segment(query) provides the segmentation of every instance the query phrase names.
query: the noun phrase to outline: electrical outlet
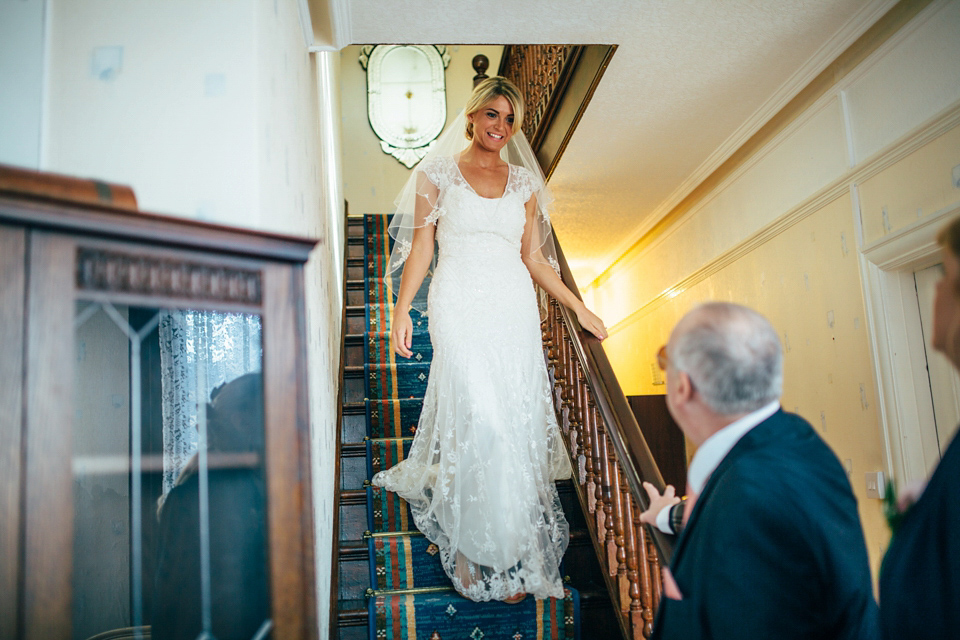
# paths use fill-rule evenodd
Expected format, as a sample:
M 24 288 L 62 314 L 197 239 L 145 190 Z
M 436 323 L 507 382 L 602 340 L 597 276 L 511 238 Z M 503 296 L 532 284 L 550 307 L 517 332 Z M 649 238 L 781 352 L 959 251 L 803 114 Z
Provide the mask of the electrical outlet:
M 865 474 L 866 478 L 866 498 L 881 499 L 883 496 L 883 492 L 885 487 L 884 480 L 884 475 L 882 471 L 870 472 Z
M 665 384 L 665 381 L 663 377 L 663 373 L 660 369 L 657 363 L 651 364 L 652 382 L 652 386 L 661 386 Z

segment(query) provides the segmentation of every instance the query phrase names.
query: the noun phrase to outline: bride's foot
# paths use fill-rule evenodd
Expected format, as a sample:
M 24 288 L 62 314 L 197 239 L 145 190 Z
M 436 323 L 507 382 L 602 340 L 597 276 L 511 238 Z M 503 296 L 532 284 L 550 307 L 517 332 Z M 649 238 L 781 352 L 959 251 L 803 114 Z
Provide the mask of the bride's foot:
M 461 552 L 457 551 L 456 559 L 455 574 L 461 585 L 464 590 L 468 590 L 476 582 L 470 571 L 471 566 L 468 560 Z
M 527 593 L 521 592 L 503 600 L 504 603 L 509 604 L 517 604 L 526 599 Z

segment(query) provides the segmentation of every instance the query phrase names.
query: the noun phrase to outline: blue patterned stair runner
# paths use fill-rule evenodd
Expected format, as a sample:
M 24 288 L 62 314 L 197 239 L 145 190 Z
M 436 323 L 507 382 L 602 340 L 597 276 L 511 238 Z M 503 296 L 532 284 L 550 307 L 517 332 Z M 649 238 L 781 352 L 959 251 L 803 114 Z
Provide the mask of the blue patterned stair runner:
M 477 603 L 462 597 L 454 591 L 440 564 L 439 550 L 416 529 L 408 504 L 397 495 L 372 485 L 367 490 L 368 548 L 372 594 L 369 599 L 369 640 L 425 639 L 429 640 L 480 639 L 530 640 L 537 639 L 579 640 L 579 592 L 569 587 L 563 599 L 536 600 L 530 597 L 515 606 L 496 602 Z M 433 351 L 429 340 L 427 317 L 413 310 L 414 331 L 412 349 L 414 356 L 409 360 L 394 356 L 388 340 L 392 304 L 382 278 L 392 242 L 386 232 L 389 216 L 367 215 L 364 220 L 366 322 L 365 403 L 367 429 L 366 457 L 368 477 L 397 463 L 407 455 L 419 418 Z M 417 306 L 425 306 L 426 284 L 421 290 Z

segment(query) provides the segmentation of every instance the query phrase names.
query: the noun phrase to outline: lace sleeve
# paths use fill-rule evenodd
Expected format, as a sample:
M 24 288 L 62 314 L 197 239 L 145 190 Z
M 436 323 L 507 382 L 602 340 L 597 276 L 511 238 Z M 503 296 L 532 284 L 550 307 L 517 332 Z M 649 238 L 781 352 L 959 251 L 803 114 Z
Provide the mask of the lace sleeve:
M 395 202 L 395 208 L 388 231 L 393 240 L 391 252 L 388 261 L 388 267 L 384 275 L 384 283 L 394 297 L 398 292 L 405 263 L 412 252 L 414 237 L 417 229 L 433 225 L 446 213 L 442 205 L 442 194 L 451 181 L 451 169 L 456 172 L 456 166 L 449 157 L 428 157 L 415 168 Z M 422 284 L 413 302 L 414 307 L 423 314 L 426 310 L 423 304 L 426 297 L 425 288 Z M 435 265 L 432 263 L 427 275 L 431 273 Z
M 415 170 L 422 172 L 426 178 L 430 182 L 439 190 L 443 190 L 447 185 L 449 181 L 449 173 L 444 166 L 444 161 L 448 158 L 441 157 L 431 159 Z
M 450 182 L 451 178 L 447 158 L 440 157 L 432 159 L 422 166 L 417 168 L 417 197 L 414 205 L 415 209 L 414 224 L 417 227 L 435 223 L 445 212 L 440 202 L 442 192 Z
M 520 166 L 514 166 L 517 176 L 516 188 L 524 203 L 529 201 L 531 196 L 539 191 L 544 187 L 538 178 L 525 168 Z

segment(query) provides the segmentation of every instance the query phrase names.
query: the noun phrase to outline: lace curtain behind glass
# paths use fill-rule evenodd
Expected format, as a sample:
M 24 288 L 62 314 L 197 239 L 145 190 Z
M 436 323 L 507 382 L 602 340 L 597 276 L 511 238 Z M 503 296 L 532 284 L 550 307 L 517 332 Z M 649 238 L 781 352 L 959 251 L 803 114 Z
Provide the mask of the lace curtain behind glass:
M 198 438 L 197 423 L 199 410 L 206 407 L 213 389 L 244 374 L 261 370 L 262 357 L 260 317 L 255 315 L 201 311 L 170 311 L 162 313 L 159 328 L 162 375 L 163 465 L 163 497 L 171 490 L 181 470 L 197 449 Z

